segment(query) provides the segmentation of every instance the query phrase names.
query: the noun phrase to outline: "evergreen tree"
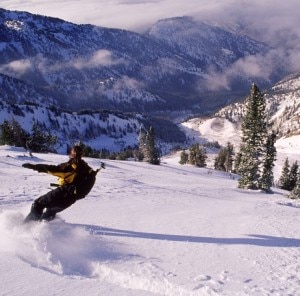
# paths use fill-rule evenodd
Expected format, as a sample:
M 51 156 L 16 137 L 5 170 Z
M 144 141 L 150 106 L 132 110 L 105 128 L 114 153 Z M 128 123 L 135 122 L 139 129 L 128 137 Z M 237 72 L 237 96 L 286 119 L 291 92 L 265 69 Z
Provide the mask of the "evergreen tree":
M 154 130 L 151 126 L 150 128 L 146 134 L 145 141 L 145 160 L 151 164 L 158 165 L 160 164 L 160 159 L 158 150 L 155 143 L 155 137 Z
M 30 144 L 30 148 L 35 152 L 49 152 L 54 151 L 54 147 L 57 141 L 57 137 L 52 135 L 49 133 L 44 131 L 44 129 L 40 123 L 36 122 L 35 122 L 32 127 L 31 137 Z
M 0 126 L 1 135 L 0 138 L 0 142 L 2 145 L 5 144 L 13 146 L 22 147 L 26 148 L 26 139 L 28 138 L 28 134 L 26 132 L 21 126 L 14 118 L 11 122 L 4 120 L 4 121 Z
M 10 121 L 4 120 L 2 124 L 0 125 L 1 131 L 0 144 L 2 145 L 6 144 L 11 146 L 14 145 L 14 136 L 13 131 L 9 122 Z
M 272 132 L 268 137 L 266 142 L 265 149 L 265 153 L 263 161 L 263 171 L 260 179 L 260 183 L 259 188 L 263 190 L 268 193 L 272 192 L 271 191 L 271 186 L 273 185 L 274 179 L 273 169 L 275 160 L 276 160 L 276 150 L 275 146 L 276 136 L 275 132 Z
M 228 142 L 226 147 L 222 148 L 215 159 L 214 166 L 215 169 L 223 171 L 230 172 L 232 171 L 233 163 L 233 145 L 229 142 Z
M 135 157 L 140 161 L 142 161 L 144 159 L 146 152 L 146 134 L 144 130 L 145 129 L 140 128 L 139 135 L 139 147 L 138 152 L 137 152 Z
M 288 158 L 286 158 L 282 169 L 281 175 L 278 182 L 278 187 L 285 190 L 288 190 L 290 185 L 290 167 Z
M 226 151 L 225 164 L 224 162 L 226 172 L 231 172 L 233 169 L 233 160 L 234 150 L 233 146 L 229 141 L 227 144 Z
M 206 167 L 206 161 L 207 157 L 205 149 L 198 143 L 197 144 L 193 144 L 190 148 L 190 156 L 189 160 L 190 164 L 194 165 L 198 167 Z
M 26 132 L 21 126 L 14 118 L 11 123 L 12 130 L 13 130 L 14 141 L 14 145 L 18 147 L 26 147 L 26 138 L 28 138 L 28 134 Z
M 239 168 L 241 164 L 242 155 L 239 151 L 236 155 L 235 159 L 234 160 L 234 168 L 233 172 L 239 174 L 240 172 L 239 173 Z
M 214 161 L 214 169 L 223 171 L 227 170 L 225 168 L 226 155 L 226 151 L 225 148 L 222 148 L 219 152 Z
M 180 155 L 180 159 L 179 163 L 183 165 L 184 164 L 188 163 L 189 159 L 189 157 L 188 153 L 184 150 L 183 150 Z
M 239 188 L 258 189 L 259 187 L 259 182 L 262 169 L 262 161 L 266 138 L 267 140 L 267 127 L 264 96 L 263 95 L 255 84 L 253 83 L 250 96 L 246 99 L 246 109 L 241 128 L 242 134 L 242 138 L 241 136 L 242 143 L 240 151 L 241 154 L 241 158 L 239 166 L 239 172 L 241 176 L 239 180 Z
M 289 194 L 288 197 L 292 199 L 300 199 L 300 174 L 298 174 L 297 180 L 295 185 L 293 189 Z
M 289 186 L 288 190 L 293 190 L 296 185 L 298 177 L 298 172 L 299 166 L 296 160 L 292 165 L 290 169 L 289 180 Z
M 250 146 L 244 146 L 244 150 L 241 150 L 242 154 L 241 160 L 239 168 L 239 172 L 241 176 L 238 183 L 240 188 L 255 189 L 259 188 L 258 187 L 258 181 L 259 177 L 258 170 L 259 169 L 258 164 L 257 157 L 257 153 L 255 148 Z M 248 157 L 245 156 L 247 155 Z

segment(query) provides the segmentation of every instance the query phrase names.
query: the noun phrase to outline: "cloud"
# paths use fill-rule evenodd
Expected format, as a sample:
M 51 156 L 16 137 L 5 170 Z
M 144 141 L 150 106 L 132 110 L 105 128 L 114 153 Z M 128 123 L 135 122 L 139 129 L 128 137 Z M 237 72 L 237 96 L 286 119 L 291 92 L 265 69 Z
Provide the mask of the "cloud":
M 23 60 L 16 60 L 4 65 L 1 65 L 0 68 L 0 72 L 5 74 L 8 75 L 18 78 L 24 74 L 26 72 L 31 69 L 32 69 L 32 66 L 31 61 L 30 61 L 26 59 L 21 59 Z
M 284 3 L 278 0 L 267 0 L 263 1 L 259 0 L 229 0 L 225 1 L 221 0 L 145 0 L 87 0 L 83 2 L 80 0 L 62 0 L 42 1 L 28 0 L 24 1 L 20 0 L 5 0 L 0 2 L 3 8 L 14 10 L 23 10 L 39 14 L 57 17 L 77 23 L 89 23 L 101 26 L 124 28 L 134 30 L 138 30 L 148 24 L 152 24 L 162 18 L 177 16 L 189 15 L 201 18 L 229 19 L 235 18 L 239 15 L 250 19 L 263 14 L 263 18 L 259 17 L 261 21 L 266 20 L 273 16 L 278 12 L 278 16 L 287 18 L 289 15 L 293 18 L 298 18 L 297 7 L 299 8 L 299 4 L 297 0 L 291 0 L 287 1 L 290 5 Z M 294 5 L 296 7 L 289 7 Z
M 46 0 L 41 1 L 29 0 L 2 0 L 1 7 L 6 9 L 27 11 L 38 14 L 56 17 L 69 21 L 81 24 L 86 23 L 107 27 L 120 28 L 137 31 L 141 31 L 150 26 L 160 19 L 165 18 L 188 15 L 201 20 L 205 19 L 219 23 L 241 23 L 248 31 L 252 31 L 254 37 L 259 37 L 267 42 L 278 43 L 280 39 L 285 38 L 292 42 L 291 36 L 297 37 L 299 42 L 300 30 L 300 20 L 299 15 L 300 5 L 300 1 L 296 0 L 290 0 L 286 1 L 278 0 L 205 0 L 125 0 L 88 0 L 84 1 L 78 0 L 53 0 L 50 2 Z
M 279 50 L 270 50 L 270 51 L 264 55 L 261 54 L 253 55 L 242 58 L 239 59 L 223 72 L 219 72 L 213 68 L 209 69 L 209 74 L 204 82 L 200 83 L 200 87 L 213 91 L 224 89 L 230 90 L 230 86 L 232 81 L 239 76 L 247 77 L 254 82 L 258 78 L 267 81 L 271 81 L 271 76 L 275 75 L 278 71 L 284 67 L 288 67 L 291 71 L 292 69 L 294 54 L 287 58 L 285 51 Z M 285 63 L 288 62 L 288 64 L 283 66 L 282 63 Z
M 110 51 L 106 50 L 101 50 L 94 52 L 92 56 L 88 59 L 82 58 L 77 59 L 70 62 L 69 65 L 75 67 L 76 69 L 89 68 L 97 67 L 102 66 L 109 66 L 117 64 L 122 62 L 121 60 L 117 60 L 112 57 L 112 53 Z
M 30 66 L 32 64 L 42 72 L 46 73 L 53 72 L 57 72 L 67 68 L 74 68 L 78 70 L 89 68 L 109 66 L 124 63 L 123 59 L 118 58 L 118 59 L 114 58 L 111 52 L 107 50 L 98 50 L 93 53 L 90 57 L 86 57 L 82 58 L 82 57 L 71 60 L 65 63 L 59 63 L 49 64 L 49 60 L 40 54 L 32 58 Z M 20 63 L 20 61 L 16 61 L 12 63 Z
M 299 16 L 300 0 L 290 0 L 286 1 L 278 0 L 188 0 L 88 0 L 84 1 L 78 0 L 54 0 L 50 2 L 46 0 L 4 0 L 0 3 L 2 8 L 13 10 L 20 10 L 38 14 L 56 17 L 79 24 L 92 24 L 105 27 L 125 29 L 140 32 L 144 31 L 160 19 L 188 15 L 198 20 L 205 20 L 238 32 L 242 34 L 246 34 L 254 39 L 265 43 L 275 48 L 277 52 L 273 52 L 266 57 L 256 56 L 237 61 L 218 83 L 226 85 L 235 69 L 254 75 L 268 76 L 272 68 L 277 68 L 279 63 L 289 67 L 290 71 L 300 71 L 300 20 Z M 102 52 L 95 55 L 86 65 L 91 66 L 93 61 L 102 65 L 106 58 L 108 63 L 113 62 L 109 54 Z M 87 61 L 77 60 L 74 65 L 78 67 L 84 67 Z M 281 60 L 274 60 L 274 55 Z M 218 75 L 212 71 L 211 76 Z
M 278 0 L 204 0 L 123 0 L 88 0 L 84 1 L 78 0 L 53 0 L 50 2 L 46 0 L 34 1 L 36 0 L 2 0 L 1 7 L 6 9 L 27 11 L 38 14 L 56 17 L 79 24 L 86 24 L 88 23 L 100 26 L 126 29 L 136 31 L 142 31 L 161 19 L 171 17 L 188 15 L 201 20 L 205 19 L 217 23 L 231 23 L 234 27 L 236 23 L 241 23 L 240 29 L 248 32 L 252 32 L 253 37 L 275 45 L 281 45 L 282 38 L 289 43 L 298 43 L 300 36 L 300 20 L 299 15 L 300 5 L 300 1 L 296 0 L 290 0 L 286 1 Z
M 136 80 L 127 76 L 123 76 L 122 78 L 117 81 L 116 82 L 114 85 L 114 90 L 116 91 L 120 91 L 124 90 L 124 88 L 133 90 L 142 89 L 143 89 L 144 86 L 142 82 Z

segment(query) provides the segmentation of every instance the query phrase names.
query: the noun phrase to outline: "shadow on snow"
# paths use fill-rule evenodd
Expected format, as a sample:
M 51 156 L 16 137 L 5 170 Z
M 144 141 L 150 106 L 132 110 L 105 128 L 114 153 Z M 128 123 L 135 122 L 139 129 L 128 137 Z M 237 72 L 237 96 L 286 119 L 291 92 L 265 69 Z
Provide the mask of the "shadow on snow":
M 279 237 L 267 235 L 253 234 L 246 235 L 246 237 L 236 238 L 224 238 L 210 237 L 192 236 L 169 234 L 163 234 L 143 232 L 139 232 L 135 231 L 118 229 L 108 228 L 98 226 L 94 225 L 82 225 L 78 224 L 79 227 L 83 227 L 91 233 L 91 234 L 96 235 L 126 237 L 144 239 L 161 240 L 165 241 L 198 243 L 209 244 L 232 245 L 251 245 L 265 247 L 300 247 L 300 239 L 284 237 Z

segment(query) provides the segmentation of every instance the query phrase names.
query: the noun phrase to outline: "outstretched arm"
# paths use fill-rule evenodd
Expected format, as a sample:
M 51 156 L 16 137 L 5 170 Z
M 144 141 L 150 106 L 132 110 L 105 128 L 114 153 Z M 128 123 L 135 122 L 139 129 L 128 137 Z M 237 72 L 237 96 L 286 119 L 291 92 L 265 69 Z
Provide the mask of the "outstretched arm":
M 42 164 L 36 164 L 24 163 L 22 166 L 22 167 L 34 170 L 40 172 L 48 173 L 47 172 L 46 166 L 48 165 Z
M 22 166 L 23 167 L 34 170 L 39 172 L 48 173 L 52 174 L 57 172 L 60 173 L 67 173 L 73 171 L 73 168 L 68 164 L 70 163 L 64 163 L 57 165 L 39 164 L 24 163 Z

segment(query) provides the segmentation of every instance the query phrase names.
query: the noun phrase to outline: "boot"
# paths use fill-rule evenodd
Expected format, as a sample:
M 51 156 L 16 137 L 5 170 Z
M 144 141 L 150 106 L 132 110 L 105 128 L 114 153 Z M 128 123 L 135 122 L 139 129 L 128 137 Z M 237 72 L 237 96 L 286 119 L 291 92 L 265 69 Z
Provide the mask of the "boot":
M 27 216 L 24 221 L 26 223 L 30 221 L 38 221 L 40 220 L 43 213 L 44 207 L 40 204 L 38 200 L 32 204 L 32 205 L 30 213 Z
M 41 216 L 40 220 L 51 221 L 54 219 L 55 219 L 56 213 L 57 212 L 50 209 L 52 208 L 48 208 Z

